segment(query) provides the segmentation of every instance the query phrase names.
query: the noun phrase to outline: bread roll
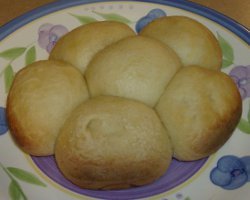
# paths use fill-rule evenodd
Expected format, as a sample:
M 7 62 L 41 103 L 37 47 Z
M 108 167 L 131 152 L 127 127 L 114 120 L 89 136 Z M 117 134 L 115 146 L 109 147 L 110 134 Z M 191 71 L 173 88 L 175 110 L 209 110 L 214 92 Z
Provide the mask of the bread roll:
M 216 151 L 228 140 L 235 128 L 240 118 L 242 110 L 242 103 L 240 95 L 236 86 L 231 78 L 224 73 L 195 66 L 190 66 L 179 70 L 167 87 L 156 107 L 158 113 L 169 133 L 174 150 L 174 155 L 177 159 L 187 161 L 195 160 L 206 157 Z
M 157 40 L 140 36 L 132 36 L 119 41 L 107 47 L 98 53 L 89 64 L 85 74 L 91 96 L 108 95 L 119 96 L 141 101 L 150 106 L 154 106 L 158 100 L 169 81 L 176 72 L 181 66 L 180 60 L 173 50 L 172 50 Z
M 66 177 L 75 184 L 83 188 L 94 189 L 118 189 L 147 184 L 157 179 L 166 172 L 171 160 L 172 152 L 166 131 L 154 110 L 140 102 L 118 97 L 106 96 L 100 96 L 88 100 L 74 110 L 62 128 L 56 143 L 55 156 L 59 168 Z
M 83 25 L 75 29 L 68 33 L 58 40 L 51 53 L 49 59 L 62 60 L 67 62 L 78 68 L 83 74 L 87 65 L 95 54 L 102 49 L 108 45 L 117 41 L 123 38 L 130 36 L 135 35 L 134 31 L 128 26 L 126 24 L 112 21 L 98 21 L 100 22 L 95 22 L 85 25 Z
M 210 30 L 202 24 L 195 20 L 184 16 L 169 16 L 156 19 L 143 28 L 139 35 L 151 37 L 157 39 L 161 41 L 173 49 L 178 55 L 181 59 L 184 66 L 193 65 L 199 65 L 199 66 L 211 69 L 218 70 L 221 68 L 222 62 L 222 54 L 221 49 L 217 40 Z
M 16 75 L 7 99 L 7 116 L 11 132 L 16 142 L 26 153 L 38 156 L 50 155 L 54 153 L 54 143 L 60 128 L 71 111 L 79 104 L 88 98 L 88 93 L 85 81 L 84 80 L 80 71 L 68 64 L 56 61 L 38 61 L 20 70 Z

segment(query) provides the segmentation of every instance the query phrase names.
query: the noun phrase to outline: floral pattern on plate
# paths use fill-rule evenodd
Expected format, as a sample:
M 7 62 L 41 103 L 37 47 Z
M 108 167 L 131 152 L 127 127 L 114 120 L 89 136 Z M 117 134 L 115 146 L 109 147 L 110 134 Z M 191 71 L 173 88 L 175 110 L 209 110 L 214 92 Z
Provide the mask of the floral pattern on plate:
M 217 166 L 211 171 L 210 176 L 211 181 L 216 185 L 221 187 L 224 189 L 231 190 L 236 189 L 242 186 L 248 182 L 250 182 L 250 156 L 246 156 L 241 158 L 231 155 L 227 155 L 220 158 L 217 163 Z
M 6 133 L 7 133 L 8 129 L 8 123 L 6 117 L 6 109 L 4 107 L 0 107 L 0 135 L 2 135 Z
M 241 96 L 243 100 L 246 98 L 250 97 L 250 65 L 246 66 L 236 66 L 231 70 L 229 74 L 233 79 L 237 86 L 240 92 Z
M 25 170 L 14 167 L 7 167 L 3 166 L 0 162 L 0 166 L 6 174 L 10 179 L 11 180 L 9 186 L 9 195 L 11 199 L 12 200 L 20 200 L 18 199 L 26 200 L 28 199 L 23 190 L 19 181 L 22 181 L 31 184 L 39 186 L 46 187 L 46 184 L 45 184 L 39 180 L 36 176 L 29 172 Z
M 46 24 L 44 24 L 39 27 L 38 34 L 39 34 L 38 41 L 39 46 L 47 51 L 49 54 L 50 52 L 58 40 L 64 35 L 68 32 L 68 30 L 65 26 L 61 25 L 55 25 L 48 23 Z
M 166 12 L 163 10 L 158 8 L 150 10 L 145 16 L 144 16 L 137 21 L 135 27 L 136 32 L 139 33 L 144 27 L 155 19 L 162 17 L 167 16 Z

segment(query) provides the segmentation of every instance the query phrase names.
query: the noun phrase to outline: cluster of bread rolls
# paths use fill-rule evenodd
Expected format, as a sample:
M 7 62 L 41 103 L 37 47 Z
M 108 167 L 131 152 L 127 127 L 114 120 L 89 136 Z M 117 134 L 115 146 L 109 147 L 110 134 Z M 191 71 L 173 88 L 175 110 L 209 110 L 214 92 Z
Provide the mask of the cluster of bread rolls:
M 55 155 L 58 166 L 67 179 L 80 187 L 94 189 L 119 189 L 148 184 L 157 179 L 165 173 L 173 157 L 183 161 L 191 161 L 206 157 L 218 150 L 230 137 L 240 118 L 242 110 L 242 102 L 236 86 L 229 76 L 220 71 L 222 59 L 222 53 L 217 40 L 208 28 L 191 18 L 180 16 L 170 16 L 157 19 L 146 25 L 138 35 L 128 26 L 122 23 L 109 21 L 95 22 L 76 28 L 64 36 L 57 42 L 50 55 L 48 60 L 38 61 L 24 68 L 17 73 L 7 99 L 7 114 L 11 132 L 15 141 L 26 153 L 38 156 Z

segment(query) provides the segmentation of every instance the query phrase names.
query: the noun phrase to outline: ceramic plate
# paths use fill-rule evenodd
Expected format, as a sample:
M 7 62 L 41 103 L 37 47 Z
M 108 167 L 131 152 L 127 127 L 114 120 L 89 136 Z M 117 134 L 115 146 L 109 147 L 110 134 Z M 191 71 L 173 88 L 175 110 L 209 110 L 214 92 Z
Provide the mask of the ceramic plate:
M 159 1 L 85 1 L 76 0 L 72 1 L 59 1 L 37 9 L 24 15 L 4 26 L 0 30 L 0 150 L 0 199 L 8 199 L 17 200 L 21 199 L 40 200 L 48 199 L 52 200 L 87 199 L 110 199 L 117 200 L 140 199 L 183 200 L 224 200 L 235 199 L 248 200 L 250 195 L 250 116 L 249 108 L 250 86 L 250 65 L 249 34 L 247 29 L 228 18 L 207 8 L 185 1 Z M 137 31 L 139 26 L 143 26 L 143 17 L 153 21 L 151 13 L 165 13 L 167 16 L 178 15 L 188 16 L 197 20 L 209 28 L 219 40 L 223 53 L 223 71 L 231 76 L 240 90 L 243 102 L 243 112 L 241 120 L 229 141 L 215 154 L 207 158 L 193 162 L 180 162 L 173 159 L 169 170 L 158 180 L 152 184 L 140 187 L 122 190 L 110 191 L 94 191 L 79 188 L 66 180 L 58 170 L 53 156 L 45 157 L 32 157 L 22 152 L 14 143 L 9 132 L 5 114 L 6 98 L 15 73 L 26 65 L 35 61 L 48 58 L 49 52 L 61 35 L 83 24 L 98 20 L 113 20 L 122 22 L 127 24 Z

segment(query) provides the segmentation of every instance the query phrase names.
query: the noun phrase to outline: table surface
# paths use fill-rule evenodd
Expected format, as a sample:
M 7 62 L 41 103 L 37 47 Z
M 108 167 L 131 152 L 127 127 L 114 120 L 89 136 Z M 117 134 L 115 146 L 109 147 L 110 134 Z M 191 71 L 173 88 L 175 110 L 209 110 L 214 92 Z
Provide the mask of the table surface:
M 203 5 L 213 9 L 233 19 L 247 28 L 250 29 L 250 0 L 192 0 L 190 1 L 195 2 Z M 54 0 L 4 0 L 0 0 L 0 26 L 21 15 L 33 9 L 51 2 L 56 1 Z

